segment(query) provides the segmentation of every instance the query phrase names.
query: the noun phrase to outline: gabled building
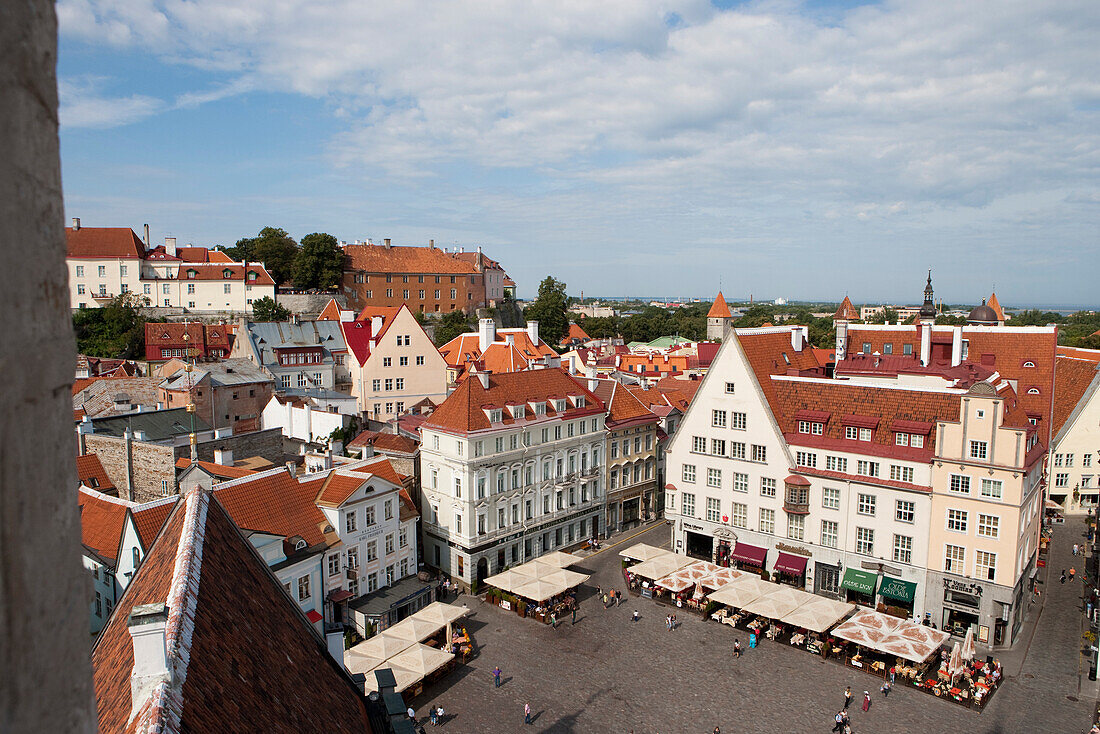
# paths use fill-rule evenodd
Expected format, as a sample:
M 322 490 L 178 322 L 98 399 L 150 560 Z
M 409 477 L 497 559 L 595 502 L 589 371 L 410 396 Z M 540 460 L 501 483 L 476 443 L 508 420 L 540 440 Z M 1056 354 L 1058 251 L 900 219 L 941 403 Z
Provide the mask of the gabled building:
M 605 439 L 605 406 L 585 385 L 557 367 L 498 374 L 472 371 L 450 396 L 420 424 L 421 512 L 424 519 L 425 560 L 467 586 L 491 574 L 558 548 L 575 546 L 601 534 L 605 492 L 603 463 Z
M 462 333 L 438 349 L 446 364 L 448 386 L 453 387 L 463 380 L 471 366 L 475 366 L 479 371 L 497 374 L 549 367 L 561 367 L 561 359 L 557 352 L 539 337 L 538 321 L 528 321 L 525 329 L 513 328 L 498 330 L 493 319 L 480 319 L 478 332 Z
M 562 338 L 559 344 L 559 349 L 567 349 L 575 347 L 582 346 L 591 341 L 591 337 L 587 334 L 581 326 L 574 322 L 570 322 L 567 332 Z
M 1076 514 L 1094 511 L 1100 502 L 1100 370 L 1100 351 L 1060 347 L 1055 369 L 1055 393 L 1052 432 L 1053 438 L 1048 458 L 1050 483 L 1047 491 L 1049 500 L 1060 506 L 1064 512 Z
M 606 408 L 605 425 L 607 430 L 606 457 L 606 511 L 604 523 L 610 532 L 633 527 L 658 517 L 663 507 L 663 492 L 658 483 L 659 417 L 648 409 L 629 388 L 613 380 L 593 380 L 588 384 Z
M 723 340 L 732 326 L 733 316 L 721 292 L 719 292 L 707 315 L 707 340 Z
M 338 322 L 348 349 L 348 368 L 350 376 L 350 393 L 357 399 L 359 411 L 375 421 L 387 421 L 403 413 L 413 405 L 426 399 L 439 402 L 446 396 L 446 363 L 408 306 L 402 305 L 397 307 L 366 307 L 356 320 Z
M 271 377 L 246 359 L 234 358 L 215 363 L 207 363 L 193 368 L 189 366 L 164 379 L 159 385 L 159 402 L 169 409 L 194 405 L 196 415 L 216 430 L 227 428 L 238 434 L 261 430 L 261 414 L 272 398 L 274 387 Z
M 165 362 L 174 358 L 195 361 L 214 361 L 229 356 L 231 348 L 232 336 L 226 324 L 206 324 L 195 322 L 176 322 L 166 323 L 146 322 L 145 329 L 146 360 L 153 363 Z
M 271 732 L 331 731 L 371 732 L 366 699 L 335 657 L 341 640 L 328 641 L 315 630 L 242 535 L 218 500 L 205 492 L 193 491 L 177 504 L 96 643 L 91 654 L 100 732 L 261 730 Z
M 347 358 L 348 352 L 339 321 L 248 322 L 240 320 L 231 353 L 231 357 L 247 359 L 274 379 L 276 389 L 309 388 L 349 392 L 351 384 Z

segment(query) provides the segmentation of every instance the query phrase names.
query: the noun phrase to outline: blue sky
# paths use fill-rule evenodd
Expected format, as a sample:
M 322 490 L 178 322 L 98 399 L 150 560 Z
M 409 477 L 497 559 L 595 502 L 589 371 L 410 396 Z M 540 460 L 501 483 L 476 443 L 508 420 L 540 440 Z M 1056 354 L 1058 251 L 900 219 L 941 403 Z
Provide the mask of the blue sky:
M 526 297 L 547 273 L 566 281 L 572 294 L 710 296 L 720 287 L 733 296 L 909 301 L 919 299 L 925 268 L 933 268 L 937 295 L 953 302 L 975 302 L 995 286 L 1003 304 L 1100 305 L 1094 285 L 1100 272 L 1100 52 L 1100 5 L 1090 0 L 1053 2 L 707 2 L 703 0 L 606 0 L 563 4 L 527 1 L 363 3 L 359 0 L 59 0 L 61 139 L 67 214 L 90 226 L 151 226 L 155 241 L 167 235 L 198 244 L 229 244 L 270 224 L 301 235 L 324 230 L 344 240 L 391 237 L 396 244 L 481 245 L 509 271 Z

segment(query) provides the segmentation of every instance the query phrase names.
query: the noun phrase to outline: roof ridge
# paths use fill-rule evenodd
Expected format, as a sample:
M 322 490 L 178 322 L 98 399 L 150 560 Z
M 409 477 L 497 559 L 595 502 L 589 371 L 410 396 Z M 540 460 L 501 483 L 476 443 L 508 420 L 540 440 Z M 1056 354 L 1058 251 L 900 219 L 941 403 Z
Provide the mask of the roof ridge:
M 91 499 L 107 502 L 111 504 L 116 504 L 125 507 L 131 508 L 135 507 L 137 503 L 117 497 L 108 495 L 86 485 L 80 483 L 78 487 L 78 491 L 87 495 Z
M 286 472 L 289 477 L 289 473 L 284 465 L 249 475 L 214 484 L 212 490 L 220 490 L 239 485 L 244 483 L 275 476 L 281 472 Z

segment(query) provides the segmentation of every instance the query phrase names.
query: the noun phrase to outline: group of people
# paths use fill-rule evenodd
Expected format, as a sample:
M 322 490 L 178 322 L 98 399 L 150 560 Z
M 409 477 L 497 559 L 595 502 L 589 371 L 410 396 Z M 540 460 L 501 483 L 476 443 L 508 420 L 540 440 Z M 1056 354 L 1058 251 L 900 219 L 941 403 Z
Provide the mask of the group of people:
M 844 703 L 842 708 L 835 714 L 833 732 L 840 732 L 843 734 L 851 734 L 852 730 L 848 710 L 853 700 L 852 690 L 850 686 L 846 686 L 844 692 Z M 861 708 L 863 712 L 868 712 L 872 703 L 869 691 L 864 691 Z M 886 698 L 892 688 L 890 681 L 886 681 L 880 689 L 880 690 Z
M 597 586 L 597 596 L 602 602 L 605 609 L 609 608 L 611 606 L 616 606 L 621 605 L 622 597 L 621 592 L 613 588 L 608 589 L 605 593 L 601 586 Z

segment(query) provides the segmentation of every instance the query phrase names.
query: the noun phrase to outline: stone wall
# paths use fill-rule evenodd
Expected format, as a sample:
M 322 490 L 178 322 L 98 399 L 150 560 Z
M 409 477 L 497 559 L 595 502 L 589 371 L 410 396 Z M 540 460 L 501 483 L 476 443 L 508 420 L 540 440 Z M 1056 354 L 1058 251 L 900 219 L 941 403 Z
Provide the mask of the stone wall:
M 332 298 L 336 298 L 341 307 L 346 308 L 346 300 L 343 293 L 332 292 L 334 293 L 306 294 L 286 294 L 278 293 L 275 300 L 293 313 L 300 315 L 304 321 L 316 317 Z
M 235 460 L 256 456 L 260 456 L 278 466 L 284 463 L 283 437 L 280 428 L 266 430 L 214 439 L 197 444 L 198 458 L 203 461 L 214 461 L 214 449 L 231 450 Z M 177 458 L 190 457 L 190 446 L 176 447 Z
M 120 498 L 141 502 L 153 500 L 166 495 L 164 481 L 168 481 L 166 493 L 175 493 L 175 460 L 180 455 L 189 456 L 189 447 L 174 447 L 138 441 L 130 441 L 129 461 L 127 455 L 127 439 L 113 436 L 89 434 L 84 437 L 86 452 L 96 454 L 108 475 L 117 488 Z

